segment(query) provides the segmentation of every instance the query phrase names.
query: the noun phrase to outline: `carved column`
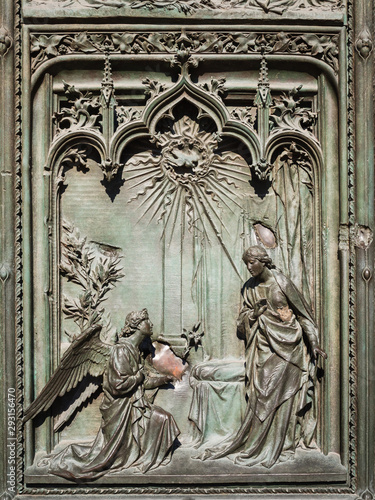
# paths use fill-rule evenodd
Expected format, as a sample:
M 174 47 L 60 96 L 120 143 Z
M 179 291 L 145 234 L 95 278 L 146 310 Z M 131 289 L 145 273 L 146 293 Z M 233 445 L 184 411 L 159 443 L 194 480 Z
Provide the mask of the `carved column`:
M 355 118 L 355 188 L 356 224 L 354 228 L 354 245 L 356 249 L 357 317 L 358 382 L 358 491 L 364 499 L 374 499 L 374 441 L 375 437 L 374 403 L 374 316 L 373 259 L 374 201 L 373 114 L 372 82 L 373 66 L 373 43 L 371 34 L 373 29 L 373 5 L 371 1 L 353 2 L 354 10 L 354 32 Z
M 7 465 L 1 469 L 0 494 L 9 490 L 11 479 L 15 480 L 15 463 L 16 437 L 14 433 L 15 415 L 15 357 L 14 332 L 15 328 L 14 313 L 14 286 L 15 282 L 14 261 L 14 210 L 13 185 L 15 177 L 14 162 L 15 155 L 14 112 L 15 93 L 14 80 L 14 49 L 15 43 L 13 30 L 14 20 L 14 0 L 5 0 L 1 3 L 0 12 L 0 82 L 7 82 L 1 86 L 0 103 L 0 208 L 1 212 L 0 233 L 0 341 L 2 357 L 0 363 L 1 367 L 0 378 L 0 390 L 3 397 L 3 403 L 0 407 L 0 441 L 3 445 L 1 449 L 0 462 Z

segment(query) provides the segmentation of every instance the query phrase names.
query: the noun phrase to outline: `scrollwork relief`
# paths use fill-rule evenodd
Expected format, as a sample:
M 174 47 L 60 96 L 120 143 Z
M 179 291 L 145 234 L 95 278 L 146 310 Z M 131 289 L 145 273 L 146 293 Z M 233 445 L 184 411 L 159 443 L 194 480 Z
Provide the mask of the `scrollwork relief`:
M 37 34 L 31 35 L 32 70 L 34 70 L 43 62 L 54 57 L 67 54 L 113 53 L 135 54 L 142 53 L 161 53 L 174 54 L 178 51 L 189 49 L 191 55 L 202 53 L 229 54 L 245 54 L 265 52 L 316 57 L 325 62 L 337 72 L 338 68 L 338 35 L 333 34 L 291 33 L 282 32 L 276 33 L 245 32 L 237 33 L 224 32 L 219 33 L 199 32 L 192 32 L 183 30 L 179 32 L 140 33 L 135 32 L 113 33 L 95 33 L 83 32 L 75 34 L 61 34 L 57 35 Z

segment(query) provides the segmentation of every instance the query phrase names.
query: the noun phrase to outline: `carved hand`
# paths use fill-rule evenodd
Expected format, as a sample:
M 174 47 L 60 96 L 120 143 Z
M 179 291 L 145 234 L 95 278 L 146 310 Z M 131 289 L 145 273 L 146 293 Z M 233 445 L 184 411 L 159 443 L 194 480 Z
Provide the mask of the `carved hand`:
M 253 314 L 254 318 L 257 318 L 261 316 L 267 309 L 267 305 L 265 302 L 265 300 L 260 300 L 262 301 L 257 302 L 254 307 Z
M 327 356 L 326 352 L 319 347 L 320 346 L 315 346 L 314 348 L 313 346 L 312 353 L 313 353 L 312 355 L 313 359 L 317 359 L 318 355 L 320 355 L 323 359 L 327 359 L 328 356 Z
M 172 383 L 176 380 L 175 377 L 168 375 L 169 376 L 164 376 L 160 378 L 161 383 L 162 385 L 165 384 Z
M 139 370 L 137 374 L 136 375 L 136 379 L 139 384 L 141 384 L 145 379 L 145 375 L 143 371 L 144 370 Z

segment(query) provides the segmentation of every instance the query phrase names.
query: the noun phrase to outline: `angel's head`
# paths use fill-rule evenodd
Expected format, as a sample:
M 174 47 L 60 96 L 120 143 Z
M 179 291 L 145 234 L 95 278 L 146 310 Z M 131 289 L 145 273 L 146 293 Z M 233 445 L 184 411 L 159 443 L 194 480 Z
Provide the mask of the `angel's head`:
M 125 323 L 124 327 L 122 328 L 120 336 L 123 337 L 129 337 L 139 329 L 142 333 L 142 334 L 146 336 L 151 337 L 153 332 L 153 325 L 149 318 L 147 309 L 143 309 L 140 311 L 135 311 L 131 312 L 126 316 Z

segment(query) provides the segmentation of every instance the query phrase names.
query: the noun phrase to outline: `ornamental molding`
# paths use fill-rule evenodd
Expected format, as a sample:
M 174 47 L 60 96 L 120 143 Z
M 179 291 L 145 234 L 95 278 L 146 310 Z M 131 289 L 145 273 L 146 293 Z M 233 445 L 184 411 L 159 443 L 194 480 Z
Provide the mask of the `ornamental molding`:
M 42 64 L 49 60 L 59 56 L 82 54 L 150 54 L 148 55 L 186 53 L 198 65 L 199 59 L 195 58 L 195 54 L 226 54 L 230 55 L 251 54 L 281 54 L 313 57 L 322 61 L 330 66 L 337 75 L 339 67 L 339 35 L 335 33 L 323 33 L 251 32 L 197 32 L 181 30 L 182 31 L 135 32 L 108 33 L 88 32 L 53 34 L 35 33 L 31 35 L 31 68 L 33 72 Z
M 77 8 L 84 8 L 100 9 L 101 7 L 120 8 L 129 8 L 133 10 L 141 9 L 150 11 L 155 9 L 165 11 L 176 11 L 188 15 L 200 10 L 217 11 L 224 11 L 228 9 L 228 0 L 116 0 L 27 0 L 25 4 L 32 7 L 43 5 L 44 6 L 64 8 L 68 7 Z M 337 10 L 343 7 L 343 0 L 234 0 L 230 5 L 230 9 L 243 10 L 243 9 L 263 12 L 267 14 L 271 13 L 281 15 L 286 11 L 299 10 Z

